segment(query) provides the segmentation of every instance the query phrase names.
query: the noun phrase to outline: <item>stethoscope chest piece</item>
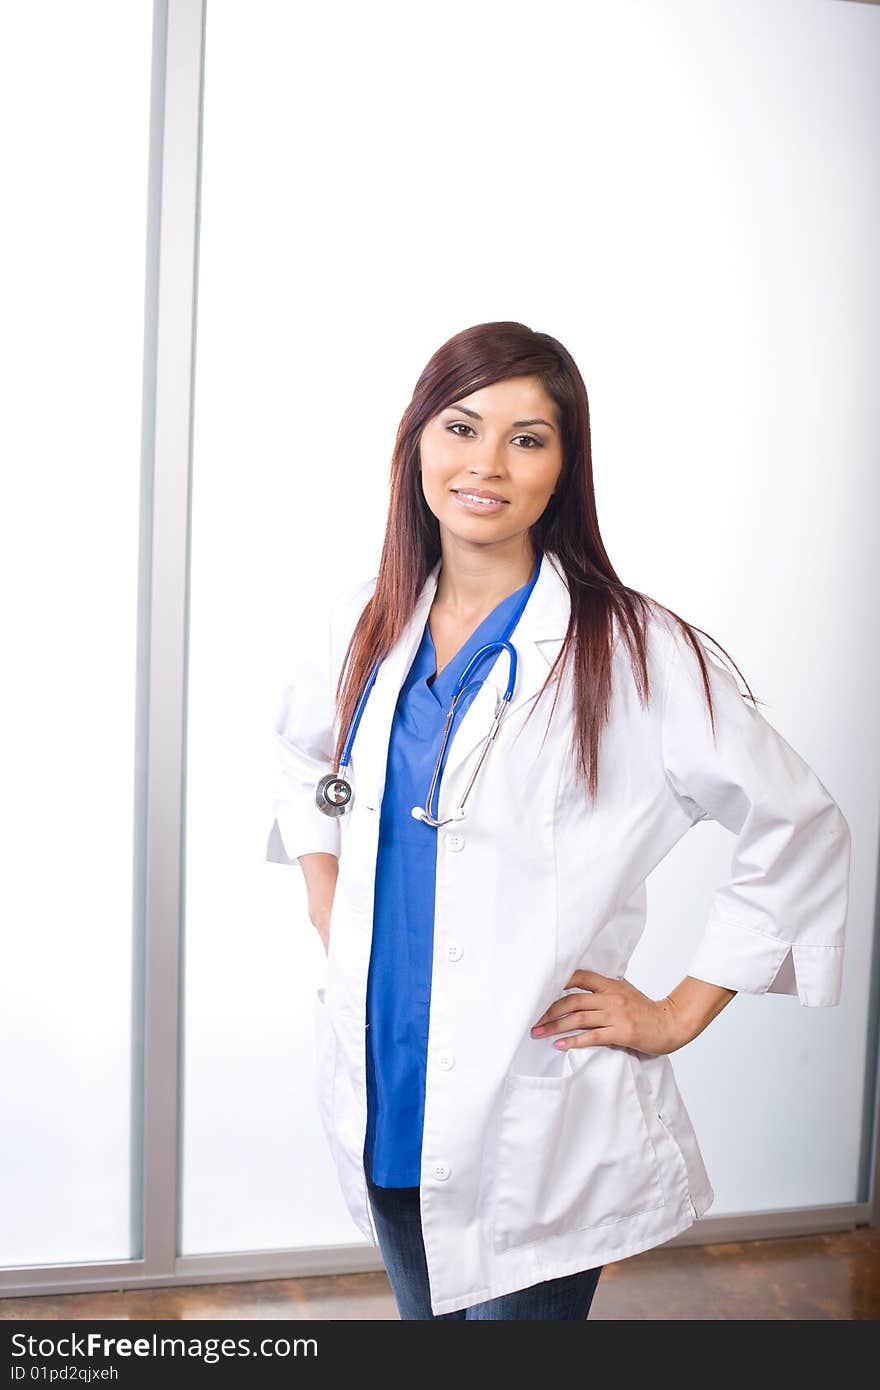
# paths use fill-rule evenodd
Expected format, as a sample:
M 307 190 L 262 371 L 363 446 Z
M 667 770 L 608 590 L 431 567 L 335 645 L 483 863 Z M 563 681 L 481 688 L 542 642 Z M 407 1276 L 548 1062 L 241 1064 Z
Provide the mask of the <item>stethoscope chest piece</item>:
M 321 811 L 330 816 L 340 816 L 348 812 L 352 803 L 353 791 L 351 784 L 348 780 L 336 773 L 331 773 L 322 777 L 317 785 L 315 797 L 317 806 Z

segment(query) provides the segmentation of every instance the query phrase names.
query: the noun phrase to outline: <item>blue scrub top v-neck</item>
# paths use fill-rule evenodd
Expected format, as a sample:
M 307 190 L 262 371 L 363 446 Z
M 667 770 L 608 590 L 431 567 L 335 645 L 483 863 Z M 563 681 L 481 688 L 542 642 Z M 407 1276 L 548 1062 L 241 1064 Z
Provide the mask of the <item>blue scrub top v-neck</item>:
M 537 579 L 540 555 L 530 580 L 495 606 L 434 680 L 436 654 L 428 622 L 397 702 L 390 735 L 376 866 L 373 930 L 367 989 L 366 1041 L 367 1121 L 364 1155 L 366 1170 L 376 1185 L 392 1187 L 418 1186 L 420 1182 L 436 888 L 437 829 L 412 818 L 411 808 L 425 802 L 454 686 L 471 658 L 484 643 L 503 640 Z M 457 729 L 477 690 L 476 684 L 459 700 L 441 768 L 441 775 Z M 496 651 L 473 675 L 483 678 L 497 655 Z

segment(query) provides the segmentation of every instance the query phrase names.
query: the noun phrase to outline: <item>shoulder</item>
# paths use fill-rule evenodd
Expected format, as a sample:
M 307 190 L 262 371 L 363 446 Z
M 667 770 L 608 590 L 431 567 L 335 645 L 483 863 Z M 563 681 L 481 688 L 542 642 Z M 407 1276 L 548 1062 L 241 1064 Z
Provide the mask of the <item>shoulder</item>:
M 377 575 L 366 578 L 361 578 L 354 582 L 350 582 L 334 593 L 331 602 L 331 610 L 333 614 L 341 613 L 356 608 L 359 614 L 374 591 L 377 581 Z
M 643 601 L 645 650 L 651 690 L 650 702 L 653 707 L 665 707 L 669 699 L 696 697 L 700 702 L 705 700 L 707 680 L 713 695 L 719 686 L 738 691 L 738 685 L 725 659 L 716 652 L 714 639 L 649 596 L 642 595 Z M 620 658 L 629 660 L 627 644 L 621 641 L 618 634 L 616 642 Z
M 641 630 L 647 661 L 652 682 L 662 678 L 673 656 L 676 646 L 683 638 L 681 626 L 675 616 L 658 601 L 640 592 L 633 609 L 635 623 Z M 623 622 L 619 612 L 615 611 L 612 618 L 612 636 L 613 648 L 619 660 L 629 661 L 631 657 L 630 643 L 633 639 L 632 624 Z M 628 630 L 625 636 L 624 627 Z
M 647 596 L 643 596 L 646 609 L 646 635 L 649 642 L 655 646 L 657 650 L 668 657 L 672 654 L 673 646 L 683 638 L 682 626 L 674 614 L 657 600 Z
M 331 599 L 330 608 L 330 633 L 332 647 L 345 650 L 359 618 L 375 589 L 378 576 L 374 575 L 347 584 L 335 592 Z
M 661 707 L 664 720 L 680 716 L 685 720 L 708 720 L 710 726 L 720 721 L 739 731 L 747 730 L 756 717 L 760 717 L 759 704 L 736 660 L 718 639 L 657 605 L 653 605 L 652 629 L 659 679 Z

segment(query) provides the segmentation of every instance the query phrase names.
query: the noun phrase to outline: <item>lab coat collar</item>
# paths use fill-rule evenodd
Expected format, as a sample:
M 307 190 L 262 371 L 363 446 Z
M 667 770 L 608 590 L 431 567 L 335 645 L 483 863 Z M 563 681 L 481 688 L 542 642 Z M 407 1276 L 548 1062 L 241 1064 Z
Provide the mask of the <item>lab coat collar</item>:
M 417 651 L 436 592 L 441 564 L 439 558 L 426 579 L 409 622 L 381 665 L 365 709 L 353 751 L 353 772 L 366 792 L 368 804 L 378 808 L 384 786 L 391 726 L 399 693 Z M 564 571 L 552 552 L 545 551 L 537 580 L 511 638 L 518 660 L 515 688 L 502 723 L 502 729 L 515 712 L 538 695 L 564 639 L 570 616 L 570 598 Z M 437 803 L 441 817 L 451 814 L 470 773 L 471 764 L 489 731 L 508 679 L 508 654 L 502 651 L 485 673 L 485 679 L 464 714 L 449 747 Z M 456 774 L 466 761 L 468 765 L 461 787 Z M 477 797 L 479 774 L 470 797 Z M 553 698 L 552 681 L 544 700 Z

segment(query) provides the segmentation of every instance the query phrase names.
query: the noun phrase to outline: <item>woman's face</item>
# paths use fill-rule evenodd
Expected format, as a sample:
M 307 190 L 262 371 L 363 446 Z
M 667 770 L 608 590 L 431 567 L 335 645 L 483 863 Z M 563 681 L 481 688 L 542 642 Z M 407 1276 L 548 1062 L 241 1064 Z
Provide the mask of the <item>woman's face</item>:
M 516 377 L 497 382 L 460 398 L 426 423 L 420 441 L 422 489 L 427 502 L 442 529 L 458 540 L 469 543 L 498 543 L 528 530 L 543 514 L 562 470 L 562 443 L 556 406 L 534 377 Z M 475 497 L 488 494 L 503 500 L 481 504 Z

